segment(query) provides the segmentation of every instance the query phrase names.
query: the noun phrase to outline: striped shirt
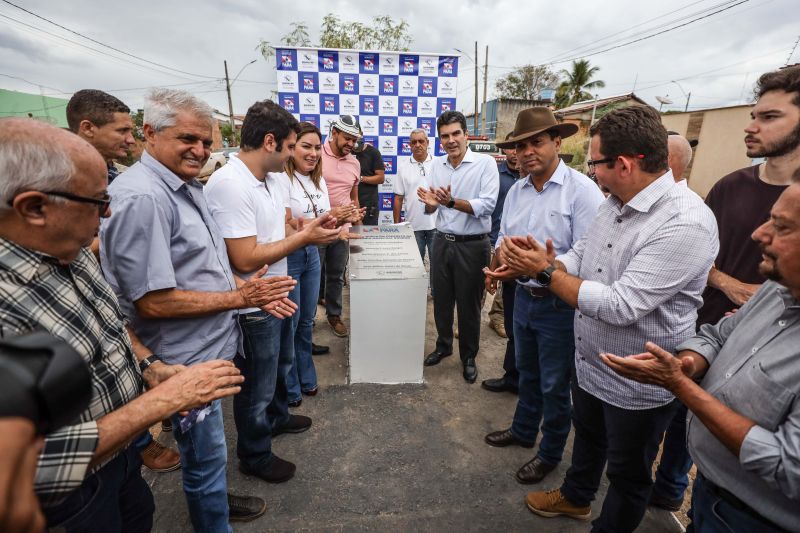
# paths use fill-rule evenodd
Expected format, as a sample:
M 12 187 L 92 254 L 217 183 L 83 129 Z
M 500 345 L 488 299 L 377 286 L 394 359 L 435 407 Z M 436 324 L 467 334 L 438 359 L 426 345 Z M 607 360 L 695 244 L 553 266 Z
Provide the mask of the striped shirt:
M 575 321 L 576 371 L 579 387 L 607 403 L 621 408 L 637 410 L 654 408 L 669 403 L 674 397 L 662 387 L 641 384 L 618 375 L 601 361 L 598 353 L 607 352 L 622 356 L 641 353 L 648 340 L 671 352 L 678 344 L 694 336 L 696 320 L 708 274 L 719 249 L 716 221 L 713 214 L 698 196 L 685 187 L 677 186 L 670 171 L 653 182 L 624 205 L 613 195 L 606 199 L 584 238 L 565 254 L 558 257 L 570 273 L 584 280 L 580 287 Z
M 34 486 L 43 507 L 53 506 L 82 484 L 98 443 L 97 420 L 136 398 L 142 390 L 142 381 L 116 296 L 101 275 L 97 261 L 88 249 L 82 249 L 77 258 L 68 265 L 61 265 L 55 258 L 20 246 L 11 241 L 0 238 L 0 336 L 11 337 L 42 329 L 70 344 L 84 359 L 89 366 L 92 377 L 92 393 L 89 405 L 75 424 L 61 428 L 46 436 L 43 450 L 40 456 Z

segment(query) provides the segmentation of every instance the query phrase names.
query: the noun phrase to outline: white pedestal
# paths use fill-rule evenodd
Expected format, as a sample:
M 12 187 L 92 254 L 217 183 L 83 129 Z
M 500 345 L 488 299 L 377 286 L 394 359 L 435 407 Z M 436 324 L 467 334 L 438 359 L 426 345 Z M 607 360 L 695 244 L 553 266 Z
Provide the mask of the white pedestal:
M 422 383 L 428 284 L 428 277 L 418 251 L 413 231 L 409 226 L 365 226 L 352 228 L 362 234 L 363 238 L 350 241 L 349 281 L 350 285 L 350 382 L 394 384 L 403 383 Z

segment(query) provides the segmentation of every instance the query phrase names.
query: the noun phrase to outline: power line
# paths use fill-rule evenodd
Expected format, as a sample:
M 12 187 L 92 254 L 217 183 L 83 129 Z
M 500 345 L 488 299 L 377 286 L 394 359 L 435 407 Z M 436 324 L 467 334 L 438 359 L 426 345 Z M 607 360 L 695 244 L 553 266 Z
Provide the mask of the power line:
M 798 37 L 794 44 L 790 53 L 785 62 L 784 66 L 788 66 L 793 55 L 797 47 L 800 42 L 800 36 L 798 36 Z
M 5 3 L 33 16 L 82 38 L 94 43 L 110 49 L 114 51 L 136 59 L 140 61 L 173 71 L 192 76 L 211 79 L 217 79 L 216 77 L 196 74 L 188 72 L 155 62 L 119 49 L 110 45 L 103 43 L 64 26 L 7 0 L 1 0 Z
M 0 75 L 9 78 L 16 79 L 37 87 L 49 89 L 55 91 L 59 94 L 69 94 L 58 89 L 34 82 L 28 80 L 20 77 L 2 73 Z

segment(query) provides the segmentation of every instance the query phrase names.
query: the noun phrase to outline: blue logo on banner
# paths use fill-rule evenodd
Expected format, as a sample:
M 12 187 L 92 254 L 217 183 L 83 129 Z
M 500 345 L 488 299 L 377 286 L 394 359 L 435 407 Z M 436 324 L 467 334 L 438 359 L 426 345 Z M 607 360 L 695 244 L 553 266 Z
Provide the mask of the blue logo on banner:
M 380 135 L 387 136 L 392 136 L 396 135 L 397 129 L 397 117 L 380 117 L 380 122 L 379 129 Z
M 344 94 L 357 94 L 358 90 L 358 75 L 354 74 L 340 74 L 339 78 L 340 82 L 340 92 Z
M 359 53 L 359 69 L 361 73 L 378 73 L 378 53 L 363 53 Z
M 279 105 L 289 112 L 294 113 L 299 111 L 298 106 L 298 94 L 294 93 L 279 93 L 278 97 Z
M 309 72 L 300 72 L 300 79 L 299 88 L 300 92 L 305 92 L 309 93 L 318 91 L 318 74 Z
M 431 117 L 420 117 L 417 121 L 417 127 L 425 130 L 428 137 L 435 136 L 435 123 L 436 119 Z
M 440 56 L 439 61 L 439 75 L 442 76 L 454 77 L 457 76 L 457 65 L 458 57 Z
M 397 166 L 396 156 L 383 156 L 384 165 L 384 169 L 386 174 L 395 174 Z
M 393 206 L 393 193 L 379 193 L 379 200 L 380 210 L 391 210 Z
M 374 147 L 376 147 L 378 143 L 378 138 L 373 136 L 363 136 L 362 139 L 365 144 L 369 144 L 373 146 Z
M 442 149 L 441 144 L 441 140 L 437 136 L 434 140 L 435 148 L 435 155 L 438 156 L 446 155 L 446 152 Z
M 320 124 L 319 115 L 309 114 L 301 114 L 300 117 L 300 122 L 308 122 L 313 124 L 319 128 Z
M 359 97 L 360 105 L 360 114 L 365 115 L 378 115 L 378 96 L 373 96 L 363 95 Z
M 319 58 L 318 62 L 320 71 L 333 72 L 338 72 L 338 52 L 326 51 L 319 51 Z
M 297 70 L 297 51 L 293 50 L 279 49 L 278 53 L 277 70 Z
M 401 155 L 411 155 L 412 153 L 409 137 L 398 137 L 398 153 Z
M 418 95 L 425 97 L 432 97 L 436 95 L 437 91 L 437 78 L 433 77 L 420 77 L 418 83 Z
M 443 112 L 448 111 L 455 110 L 455 98 L 437 98 L 437 115 L 441 115 Z
M 399 114 L 402 116 L 416 116 L 417 112 L 417 97 L 399 97 Z
M 417 75 L 419 66 L 419 55 L 410 55 L 400 54 L 400 73 L 407 75 Z
M 325 114 L 333 114 L 338 115 L 339 113 L 338 95 L 320 95 L 320 113 Z
M 379 77 L 380 81 L 380 94 L 386 96 L 390 95 L 395 97 L 398 93 L 398 77 L 393 75 L 382 75 Z

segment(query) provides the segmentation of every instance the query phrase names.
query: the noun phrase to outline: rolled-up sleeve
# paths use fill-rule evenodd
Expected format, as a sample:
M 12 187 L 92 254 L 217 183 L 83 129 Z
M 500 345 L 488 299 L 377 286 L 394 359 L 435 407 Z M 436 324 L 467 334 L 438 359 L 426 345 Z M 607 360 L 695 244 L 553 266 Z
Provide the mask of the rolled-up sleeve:
M 800 500 L 800 405 L 795 401 L 794 409 L 774 433 L 763 427 L 757 425 L 752 427 L 745 437 L 740 450 L 739 461 L 744 469 L 757 475 L 767 483 L 773 489 L 779 491 L 789 498 L 795 500 Z
M 609 285 L 595 281 L 584 281 L 579 289 L 578 307 L 584 315 L 617 326 L 626 326 L 634 323 L 673 296 L 690 281 L 709 271 L 718 248 L 716 237 L 706 227 L 687 224 L 675 224 L 661 229 L 633 257 L 618 280 Z M 688 252 L 696 247 L 712 248 L 711 253 L 695 254 Z M 696 236 L 691 242 L 687 242 L 687 236 Z
M 499 192 L 499 172 L 493 159 L 488 159 L 481 171 L 481 184 L 478 198 L 468 199 L 475 217 L 491 216 L 496 205 Z
M 91 421 L 62 428 L 46 436 L 43 449 L 39 457 L 34 485 L 34 489 L 43 507 L 49 507 L 57 504 L 82 484 L 88 472 L 89 465 L 93 457 L 99 441 L 99 435 L 96 421 Z

